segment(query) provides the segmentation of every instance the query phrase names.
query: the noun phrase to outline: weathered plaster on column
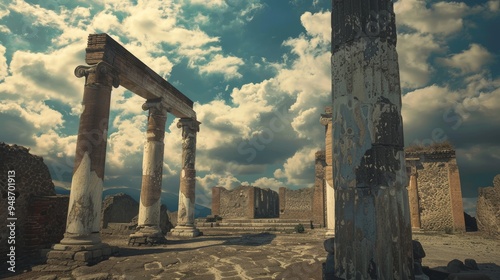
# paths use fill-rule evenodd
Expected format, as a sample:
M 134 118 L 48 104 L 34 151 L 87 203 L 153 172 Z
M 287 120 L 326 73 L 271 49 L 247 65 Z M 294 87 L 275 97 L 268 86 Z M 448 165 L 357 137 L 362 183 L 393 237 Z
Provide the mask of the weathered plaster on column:
M 99 232 L 100 228 L 100 217 L 102 200 L 103 180 L 97 176 L 96 172 L 90 170 L 91 162 L 87 152 L 85 153 L 78 168 L 73 175 L 71 187 L 66 230 L 67 233 L 82 235 L 88 235 L 94 232 Z
M 343 279 L 377 279 L 381 280 L 396 279 L 413 279 L 413 264 L 411 246 L 411 228 L 407 189 L 407 180 L 403 148 L 403 134 L 401 114 L 401 93 L 399 85 L 399 70 L 396 49 L 395 20 L 391 1 L 332 0 L 332 83 L 333 105 L 333 165 L 335 197 L 335 275 Z M 373 25 L 382 27 L 376 32 L 372 29 Z
M 180 178 L 178 219 L 176 228 L 173 228 L 172 235 L 187 236 L 193 237 L 199 235 L 199 231 L 194 226 L 195 194 L 196 173 L 195 166 L 196 142 L 196 135 L 199 130 L 199 122 L 191 119 L 183 118 L 177 123 L 177 127 L 182 129 L 182 168 Z
M 119 83 L 117 72 L 106 63 L 101 62 L 96 65 L 90 66 L 78 66 L 75 70 L 76 77 L 85 77 L 85 84 L 82 104 L 83 108 L 80 121 L 76 147 L 74 168 L 72 180 L 65 235 L 60 244 L 71 245 L 85 245 L 102 243 L 99 234 L 105 161 L 110 99 L 112 86 L 117 87 Z
M 165 125 L 167 117 L 167 112 L 161 104 L 161 100 L 149 100 L 142 106 L 143 110 L 148 110 L 148 123 L 146 135 L 146 141 L 144 145 L 144 149 L 142 169 L 143 171 L 137 231 L 129 236 L 132 238 L 137 237 L 146 237 L 151 238 L 150 242 L 157 243 L 163 243 L 165 240 L 160 228 L 161 191 L 162 185 L 162 176 L 164 152 L 164 143 Z
M 421 228 L 419 200 L 418 193 L 418 179 L 417 181 L 418 174 L 415 169 L 415 167 L 412 167 L 412 171 L 410 175 L 409 191 L 409 195 L 411 222 L 412 228 L 419 229 Z

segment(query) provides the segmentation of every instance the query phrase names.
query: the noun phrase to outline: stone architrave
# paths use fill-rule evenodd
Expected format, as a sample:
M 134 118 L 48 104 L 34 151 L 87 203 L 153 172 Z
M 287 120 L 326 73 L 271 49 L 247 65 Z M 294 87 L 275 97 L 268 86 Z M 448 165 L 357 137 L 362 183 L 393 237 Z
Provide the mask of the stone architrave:
M 326 205 L 327 227 L 326 237 L 330 238 L 335 236 L 335 201 L 333 180 L 332 155 L 332 119 L 331 108 L 326 108 L 325 114 L 321 114 L 320 122 L 325 128 L 325 159 L 326 163 L 325 170 L 325 185 Z
M 332 0 L 332 63 L 333 131 L 333 165 L 335 200 L 335 276 L 342 279 L 378 279 L 382 280 L 395 279 L 414 279 L 412 248 L 412 237 L 407 188 L 407 181 L 401 112 L 401 94 L 396 46 L 396 32 L 395 17 L 392 0 L 373 1 L 357 0 Z
M 164 152 L 164 145 L 165 125 L 167 118 L 167 110 L 162 106 L 161 99 L 156 100 L 148 100 L 142 107 L 143 110 L 148 110 L 147 140 L 144 147 L 143 162 L 143 169 L 141 193 L 139 209 L 137 232 L 129 236 L 132 238 L 143 237 L 147 237 L 149 242 L 154 243 L 164 243 L 166 240 L 160 228 L 160 216 L 161 200 L 162 176 Z
M 180 179 L 179 202 L 177 225 L 171 232 L 171 236 L 194 237 L 200 235 L 199 230 L 195 228 L 194 221 L 195 199 L 195 189 L 196 175 L 195 164 L 196 140 L 197 132 L 199 132 L 199 122 L 189 118 L 181 118 L 177 124 L 177 127 L 182 129 L 182 167 Z

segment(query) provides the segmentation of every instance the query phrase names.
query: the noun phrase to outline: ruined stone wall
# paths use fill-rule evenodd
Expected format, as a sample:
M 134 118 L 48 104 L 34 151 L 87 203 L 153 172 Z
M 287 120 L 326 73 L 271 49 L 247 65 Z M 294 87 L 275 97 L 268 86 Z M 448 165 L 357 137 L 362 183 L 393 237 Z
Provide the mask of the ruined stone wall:
M 0 143 L 0 218 L 1 222 L 0 233 L 0 271 L 6 263 L 6 254 L 10 246 L 7 242 L 10 232 L 7 226 L 7 217 L 14 217 L 18 219 L 15 222 L 15 244 L 17 256 L 26 256 L 26 224 L 29 220 L 29 210 L 33 198 L 41 196 L 55 196 L 55 191 L 54 186 L 48 169 L 41 157 L 30 154 L 28 149 L 24 147 L 15 145 L 9 145 L 4 143 Z M 8 197 L 12 197 L 13 192 L 15 196 L 15 216 L 8 216 Z M 8 171 L 14 171 L 14 181 L 15 191 L 9 193 L 8 188 Z M 18 260 L 17 264 L 23 263 Z
M 462 197 L 461 193 L 458 168 L 453 150 L 443 150 L 445 151 L 417 152 L 406 153 L 407 158 L 417 159 L 412 163 L 415 167 L 417 175 L 417 185 L 418 203 L 418 207 L 420 214 L 421 229 L 433 231 L 465 231 L 465 222 L 463 212 Z M 412 201 L 409 203 L 416 203 Z
M 241 186 L 232 190 L 228 190 L 222 187 L 214 187 L 212 190 L 212 215 L 217 215 L 226 218 L 274 218 L 279 216 L 279 197 L 277 193 L 269 189 L 263 189 L 251 186 Z
M 285 219 L 313 219 L 313 214 L 314 188 L 306 188 L 295 190 L 291 190 L 284 187 L 279 188 L 280 200 L 280 218 Z
M 278 193 L 269 189 L 254 188 L 254 205 L 255 209 L 254 214 L 254 218 L 275 218 L 279 217 L 279 197 Z
M 479 188 L 478 192 L 477 209 L 477 222 L 478 230 L 486 233 L 493 236 L 500 236 L 500 174 L 496 175 L 493 181 L 493 187 L 489 187 Z
M 69 200 L 69 195 L 59 195 L 55 196 L 51 196 L 35 197 L 31 200 L 27 219 L 25 236 L 26 240 L 26 255 L 31 256 L 38 256 L 41 249 L 49 249 L 54 244 L 59 243 L 61 239 L 63 239 L 66 226 L 66 222 Z
M 102 209 L 101 228 L 105 229 L 108 227 L 108 223 L 129 223 L 134 217 L 138 215 L 139 211 L 139 203 L 132 198 L 128 195 L 124 193 L 120 193 L 110 196 L 108 196 L 104 199 Z

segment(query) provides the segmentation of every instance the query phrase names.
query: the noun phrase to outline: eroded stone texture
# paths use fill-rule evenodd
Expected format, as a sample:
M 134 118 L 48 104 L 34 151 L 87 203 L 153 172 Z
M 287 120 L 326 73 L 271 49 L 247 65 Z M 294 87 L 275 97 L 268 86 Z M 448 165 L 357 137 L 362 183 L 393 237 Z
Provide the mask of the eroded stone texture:
M 477 209 L 477 222 L 478 230 L 494 236 L 500 236 L 500 175 L 496 175 L 493 181 L 494 187 L 489 187 L 479 188 L 478 192 Z
M 28 218 L 32 209 L 30 209 L 37 197 L 44 196 L 55 196 L 54 186 L 48 168 L 45 164 L 42 157 L 30 154 L 29 149 L 22 146 L 14 145 L 9 145 L 0 141 L 0 218 L 2 222 L 0 229 L 0 271 L 7 271 L 6 264 L 6 256 L 9 248 L 8 239 L 10 231 L 7 227 L 8 222 L 7 217 L 14 217 L 18 219 L 15 221 L 16 227 L 16 244 L 17 264 L 19 265 L 28 262 L 29 256 L 28 252 L 31 241 L 26 234 L 29 229 L 29 223 L 34 221 Z M 15 197 L 15 216 L 8 216 L 8 197 Z M 9 194 L 8 191 L 8 171 L 14 171 L 14 184 L 15 190 Z M 57 232 L 57 228 L 53 231 Z M 26 256 L 26 260 L 22 258 Z
M 395 18 L 392 1 L 333 0 L 332 5 L 332 39 L 333 149 L 333 185 L 335 192 L 335 275 L 343 279 L 413 279 L 413 262 L 411 242 L 411 230 L 403 146 L 403 132 L 401 114 L 401 90 L 399 84 L 399 71 L 396 48 Z
M 458 166 L 456 160 L 455 151 L 449 148 L 428 147 L 427 150 L 413 151 L 411 146 L 407 148 L 406 157 L 407 164 L 411 170 L 410 176 L 409 189 L 410 208 L 412 219 L 412 227 L 425 230 L 436 231 L 454 231 L 461 232 L 465 231 L 465 221 L 463 211 L 462 197 Z
M 65 238 L 60 243 L 68 245 L 75 244 L 97 244 L 101 242 L 99 234 L 104 172 L 111 91 L 113 85 L 117 87 L 119 83 L 115 70 L 105 63 L 101 62 L 93 66 L 78 66 L 75 70 L 76 77 L 86 77 L 82 104 L 83 110 L 81 115 L 75 157 L 74 173 L 72 179 Z
M 258 218 L 275 218 L 279 216 L 279 207 L 281 200 L 275 191 L 268 189 L 263 189 L 251 186 L 241 186 L 232 190 L 228 190 L 222 187 L 214 187 L 212 193 L 217 195 L 212 197 L 212 209 L 216 211 L 211 214 L 220 216 L 224 218 L 245 218 L 249 219 Z M 311 207 L 310 201 L 307 207 Z M 313 199 L 309 196 L 309 200 Z
M 335 198 L 333 178 L 333 152 L 332 115 L 332 107 L 325 107 L 325 113 L 321 115 L 320 119 L 320 123 L 325 127 L 325 161 L 326 165 L 324 169 L 325 171 L 324 182 L 325 180 L 326 221 L 326 225 L 328 229 L 326 235 L 330 237 L 335 235 Z
M 146 141 L 144 148 L 142 171 L 143 173 L 142 178 L 141 195 L 140 199 L 137 232 L 131 235 L 131 237 L 151 237 L 153 241 L 159 243 L 164 242 L 163 234 L 160 229 L 160 215 L 162 178 L 164 151 L 164 143 L 165 125 L 167 118 L 167 111 L 162 105 L 160 100 L 149 100 L 142 106 L 143 110 L 148 110 L 148 123 L 146 135 Z
M 195 196 L 196 173 L 195 166 L 196 142 L 196 136 L 199 131 L 199 122 L 195 120 L 187 118 L 181 118 L 177 124 L 177 127 L 182 129 L 182 155 L 181 164 L 182 168 L 180 176 L 179 202 L 176 227 L 172 231 L 172 235 L 187 236 L 195 236 L 199 235 L 199 231 L 195 229 L 194 218 Z

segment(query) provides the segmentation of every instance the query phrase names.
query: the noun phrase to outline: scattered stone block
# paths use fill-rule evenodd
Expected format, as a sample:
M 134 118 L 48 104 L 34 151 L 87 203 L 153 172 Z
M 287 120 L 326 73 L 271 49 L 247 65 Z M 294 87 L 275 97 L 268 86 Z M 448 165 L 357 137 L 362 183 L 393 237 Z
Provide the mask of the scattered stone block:
M 91 251 L 80 251 L 75 254 L 74 258 L 76 261 L 89 262 L 90 262 L 92 258 L 92 254 Z
M 464 270 L 467 270 L 463 262 L 457 259 L 454 259 L 447 264 L 447 271 L 450 273 L 459 273 Z
M 107 280 L 109 276 L 109 273 L 97 273 L 93 274 L 76 277 L 76 280 Z
M 161 263 L 156 261 L 154 262 L 144 264 L 144 269 L 146 270 L 161 269 L 163 267 Z
M 474 270 L 479 270 L 479 268 L 477 262 L 473 259 L 465 259 L 464 264 L 467 269 Z

